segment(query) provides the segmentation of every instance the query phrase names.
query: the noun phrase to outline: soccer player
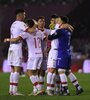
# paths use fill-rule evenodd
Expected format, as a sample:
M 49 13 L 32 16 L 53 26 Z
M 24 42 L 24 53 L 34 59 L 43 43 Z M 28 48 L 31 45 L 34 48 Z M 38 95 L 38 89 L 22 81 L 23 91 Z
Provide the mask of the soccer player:
M 50 80 L 50 75 L 49 74 L 50 74 L 50 68 L 47 67 L 48 70 L 48 74 L 47 74 L 47 94 L 50 95 L 54 94 L 54 91 L 55 93 L 58 93 L 59 90 L 61 89 L 59 88 L 60 85 L 59 84 L 60 83 L 60 78 L 58 77 L 58 74 L 56 74 L 56 71 L 51 75 L 52 76 L 52 79 Z M 57 23 L 55 22 L 57 17 L 58 18 L 58 15 L 55 14 L 51 15 L 51 19 L 50 19 L 50 25 L 49 25 L 50 30 L 54 30 L 55 29 L 55 24 Z M 49 46 L 49 50 L 51 46 Z M 50 84 L 50 81 L 51 81 L 51 84 Z M 51 90 L 51 91 L 48 91 L 48 90 Z M 50 43 L 51 44 L 51 43 Z M 49 62 L 49 61 L 48 61 Z M 56 70 L 56 69 L 55 69 Z
M 42 40 L 41 43 L 43 54 L 43 60 L 41 68 L 39 72 L 39 83 L 42 89 L 43 91 L 44 89 L 44 84 L 45 72 L 47 68 L 47 51 L 48 53 L 47 48 L 47 44 L 48 40 Z M 38 31 L 44 35 L 49 35 L 50 33 L 50 29 L 46 29 L 45 26 L 45 17 L 43 16 L 39 16 L 37 19 L 38 25 L 37 30 L 38 28 Z
M 68 18 L 64 16 L 60 16 L 62 17 L 56 19 L 56 23 L 57 23 L 59 27 L 58 28 L 55 32 L 55 34 L 53 34 L 53 37 L 49 37 L 50 40 L 54 40 L 53 39 L 57 40 L 57 49 L 56 47 L 57 51 L 57 56 L 56 67 L 58 70 L 61 81 L 62 86 L 64 90 L 63 91 L 63 95 L 69 95 L 68 84 L 66 75 L 68 75 L 68 76 L 73 84 L 76 88 L 76 93 L 77 95 L 83 92 L 83 90 L 81 86 L 79 84 L 76 77 L 75 76 L 71 71 L 70 67 L 71 65 L 71 56 L 70 45 L 70 41 L 72 32 L 69 30 L 62 28 L 61 30 L 60 28 L 62 25 L 68 22 Z
M 60 79 L 58 73 L 56 69 L 56 65 L 55 62 L 56 64 L 57 55 L 57 51 L 56 50 L 57 46 L 58 42 L 57 44 L 58 41 L 57 40 L 53 40 L 52 42 L 51 40 L 51 47 L 48 58 L 47 67 L 48 71 L 47 78 L 47 94 L 49 95 L 53 95 L 54 87 L 54 79 L 56 79 L 56 84 L 55 82 L 56 86 L 56 92 L 58 93 L 60 91 L 59 86 L 60 88 L 59 82 L 60 84 Z M 51 35 L 54 33 L 58 26 L 57 24 L 56 26 L 56 18 L 57 18 L 59 17 L 55 14 L 51 16 L 51 22 L 50 26 L 49 26 L 52 31 L 51 30 Z M 64 23 L 66 24 L 63 24 L 61 28 L 66 28 L 71 30 L 72 32 L 73 28 L 70 24 Z
M 10 81 L 9 94 L 12 95 L 20 95 L 22 94 L 18 93 L 18 86 L 19 78 L 20 68 L 22 61 L 22 41 L 17 41 L 19 42 L 10 43 L 9 49 L 8 52 L 8 63 L 11 67 Z M 11 38 L 15 38 L 19 36 L 20 34 L 21 33 L 27 30 L 28 27 L 27 26 L 23 21 L 25 18 L 25 11 L 22 9 L 17 9 L 15 13 L 16 19 L 12 24 L 10 29 L 11 37 Z
M 5 41 L 16 42 L 17 40 L 17 42 L 23 39 L 26 39 L 27 44 L 28 48 L 28 54 L 27 69 L 27 73 L 29 77 L 29 78 L 31 81 L 33 85 L 33 93 L 29 94 L 30 95 L 37 95 L 41 93 L 42 93 L 42 91 L 40 85 L 38 84 L 39 82 L 38 74 L 38 70 L 40 69 L 43 57 L 41 45 L 41 39 L 42 41 L 45 37 L 45 35 L 40 33 L 37 29 L 36 31 L 37 23 L 36 21 L 31 19 L 32 20 L 27 20 L 26 22 L 29 28 L 28 27 L 28 32 L 23 32 L 19 37 L 10 39 L 5 39 Z

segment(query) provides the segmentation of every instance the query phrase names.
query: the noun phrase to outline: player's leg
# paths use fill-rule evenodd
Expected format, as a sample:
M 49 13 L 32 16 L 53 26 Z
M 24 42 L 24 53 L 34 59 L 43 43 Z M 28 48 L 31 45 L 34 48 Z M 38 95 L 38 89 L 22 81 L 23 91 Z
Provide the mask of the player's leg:
M 18 86 L 20 74 L 22 61 L 22 52 L 21 51 L 23 50 L 16 50 L 14 51 L 13 52 L 13 63 L 12 64 L 14 67 L 13 82 L 13 94 L 16 95 L 23 95 L 19 93 L 18 92 Z
M 42 61 L 42 57 L 38 57 L 37 59 L 38 59 L 37 67 L 37 71 L 36 75 L 38 80 L 38 84 L 37 91 L 38 89 L 37 95 L 43 95 L 45 93 L 44 90 L 44 82 L 45 70 L 40 70 L 41 68 Z M 41 83 L 40 84 L 40 82 L 41 82 Z
M 58 70 L 61 81 L 62 86 L 63 90 L 63 95 L 69 95 L 68 83 L 67 78 L 65 72 L 65 70 L 60 68 Z
M 40 69 L 39 78 L 39 85 L 40 85 L 42 90 L 44 90 L 44 86 L 45 78 L 45 70 Z
M 15 67 L 11 66 L 11 70 L 10 77 L 10 81 L 9 85 L 10 83 L 9 90 L 9 94 L 12 95 L 13 95 L 13 78 L 14 72 L 14 68 Z
M 59 94 L 61 90 L 61 83 L 60 79 L 57 68 L 55 74 L 55 94 Z
M 47 77 L 47 87 L 46 91 L 48 95 L 52 96 L 53 95 L 54 87 L 54 83 L 55 73 L 54 75 L 55 68 L 48 68 Z
M 37 92 L 41 90 L 40 86 L 39 85 L 38 70 L 39 69 L 40 69 L 39 63 L 41 62 L 42 64 L 42 59 L 41 59 L 37 57 L 33 58 L 30 58 L 28 61 L 27 68 L 28 72 L 27 70 L 29 78 L 31 81 L 33 85 L 33 95 L 38 95 Z M 38 66 L 38 67 L 37 68 L 37 66 Z
M 28 95 L 35 94 L 36 94 L 37 90 L 38 80 L 37 82 L 36 73 L 36 64 L 35 66 L 36 59 L 34 58 L 29 58 L 27 64 L 27 74 L 29 78 L 30 79 L 32 84 L 33 84 L 33 92 L 30 94 Z
M 52 74 L 51 85 L 51 89 L 53 96 L 55 93 L 55 68 L 52 73 L 54 74 Z
M 19 74 L 20 70 L 20 66 L 22 61 L 21 62 L 22 57 L 22 53 L 20 52 L 19 54 L 19 51 L 17 51 L 9 50 L 8 55 L 8 64 L 11 65 L 11 69 L 10 80 L 10 84 L 9 93 L 10 91 L 13 95 L 17 93 L 18 89 L 16 88 L 18 88 Z
M 72 83 L 76 88 L 76 93 L 77 95 L 83 92 L 83 90 L 81 86 L 80 86 L 76 77 L 71 71 L 70 69 L 71 63 L 71 55 L 69 55 L 68 59 L 68 63 L 67 67 L 68 65 L 68 70 L 66 70 L 66 74 L 69 78 Z
M 28 95 L 33 95 L 37 93 L 37 87 L 38 83 L 37 80 L 35 72 L 36 74 L 36 70 L 32 70 L 28 69 L 27 71 L 27 75 L 28 75 L 30 80 L 31 80 L 32 85 L 33 83 L 33 92 Z
M 39 73 L 39 85 L 40 85 L 42 90 L 44 91 L 44 87 L 45 77 L 45 73 L 47 64 L 46 60 L 43 60 L 42 63 Z
M 82 87 L 80 86 L 78 81 L 76 77 L 71 71 L 72 70 L 68 70 L 67 69 L 66 74 L 69 78 L 72 83 L 76 88 L 76 93 L 77 95 L 82 93 L 83 91 Z
M 54 90 L 54 82 L 55 74 L 54 74 L 56 67 L 56 51 L 54 50 L 50 50 L 48 58 L 47 67 L 48 73 L 47 71 L 47 94 L 52 96 L 53 95 L 52 90 Z M 48 91 L 51 91 L 50 94 Z
M 10 83 L 9 88 L 9 94 L 12 95 L 13 95 L 13 78 L 14 72 L 14 68 L 15 67 L 11 66 L 12 65 L 13 57 L 13 52 L 14 51 L 10 50 L 8 52 L 8 65 L 10 65 L 11 67 L 10 80 L 8 81 L 10 81 L 9 85 Z
M 18 86 L 20 74 L 21 68 L 20 66 L 14 66 L 14 70 L 13 79 L 13 95 L 24 95 L 20 93 L 18 91 Z
M 68 52 L 66 51 L 59 51 L 58 56 L 57 63 L 56 64 L 57 66 L 55 67 L 57 67 L 60 78 L 63 91 L 63 95 L 69 95 L 68 83 L 66 74 L 65 73 L 65 72 L 68 67 L 67 68 L 68 64 Z

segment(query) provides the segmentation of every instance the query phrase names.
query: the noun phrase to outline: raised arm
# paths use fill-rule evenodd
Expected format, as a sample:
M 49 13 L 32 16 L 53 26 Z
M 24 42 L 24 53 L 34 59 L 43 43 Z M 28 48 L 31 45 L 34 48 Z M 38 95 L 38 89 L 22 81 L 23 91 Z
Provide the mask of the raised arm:
M 66 24 L 62 24 L 60 27 L 60 29 L 64 28 L 70 30 L 72 33 L 74 29 L 74 27 L 73 26 L 67 23 Z
M 59 38 L 61 35 L 62 34 L 61 29 L 59 29 L 55 31 L 56 32 L 51 35 L 48 35 L 48 40 L 53 40 Z

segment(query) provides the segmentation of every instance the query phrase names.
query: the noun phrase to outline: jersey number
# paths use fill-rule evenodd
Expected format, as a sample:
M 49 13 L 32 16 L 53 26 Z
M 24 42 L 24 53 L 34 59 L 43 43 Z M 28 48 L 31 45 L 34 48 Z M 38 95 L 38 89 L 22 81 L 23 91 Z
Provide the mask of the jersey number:
M 40 38 L 34 38 L 35 46 L 35 48 L 41 48 L 41 42 Z

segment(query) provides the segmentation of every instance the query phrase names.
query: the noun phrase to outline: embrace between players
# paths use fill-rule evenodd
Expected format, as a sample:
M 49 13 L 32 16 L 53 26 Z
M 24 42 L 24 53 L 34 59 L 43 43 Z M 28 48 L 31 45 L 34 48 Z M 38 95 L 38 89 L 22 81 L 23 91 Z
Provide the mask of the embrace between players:
M 27 95 L 35 95 L 44 94 L 45 92 L 44 85 L 45 79 L 44 81 L 46 69 L 47 70 L 47 74 L 46 76 L 47 78 L 46 83 L 47 81 L 46 91 L 47 95 L 53 96 L 55 94 L 66 95 L 70 95 L 68 87 L 67 76 L 68 76 L 71 81 L 76 88 L 76 93 L 77 95 L 83 92 L 83 90 L 81 86 L 79 84 L 76 77 L 75 76 L 71 71 L 70 69 L 71 63 L 71 56 L 70 43 L 71 35 L 73 31 L 73 27 L 72 26 L 68 24 L 69 19 L 65 16 L 58 16 L 55 14 L 51 16 L 51 24 L 49 25 L 50 29 L 46 29 L 45 26 L 45 19 L 43 16 L 39 16 L 37 19 L 37 21 L 33 19 L 27 19 L 24 23 L 25 16 L 25 12 L 23 9 L 20 9 L 16 10 L 16 21 L 14 21 L 10 28 L 11 34 L 11 38 L 7 38 L 3 41 L 6 42 L 10 42 L 10 45 L 8 53 L 8 64 L 11 65 L 12 70 L 10 75 L 10 79 L 9 94 L 12 95 L 24 95 L 18 92 L 18 86 L 19 78 L 20 68 L 22 61 L 22 40 L 25 39 L 27 43 L 28 51 L 27 71 L 27 74 L 33 85 L 33 92 Z M 50 45 L 47 44 L 51 44 L 51 48 Z

